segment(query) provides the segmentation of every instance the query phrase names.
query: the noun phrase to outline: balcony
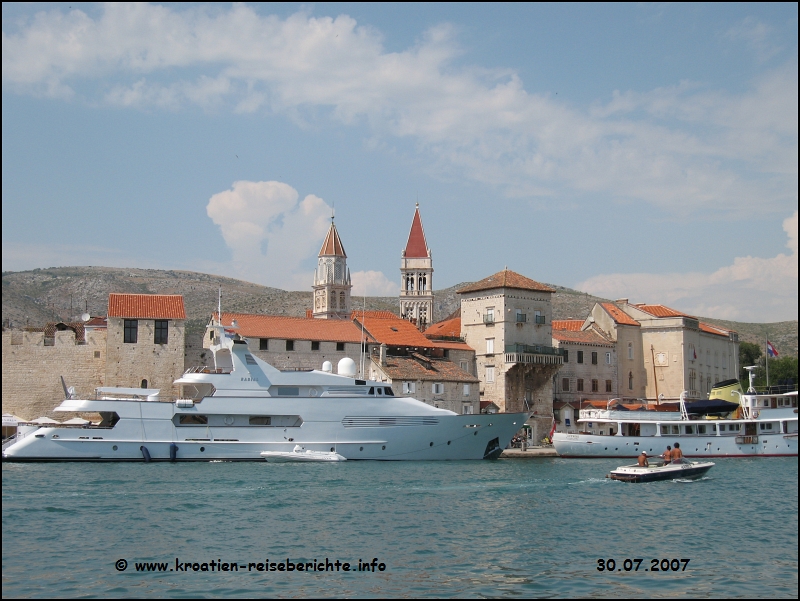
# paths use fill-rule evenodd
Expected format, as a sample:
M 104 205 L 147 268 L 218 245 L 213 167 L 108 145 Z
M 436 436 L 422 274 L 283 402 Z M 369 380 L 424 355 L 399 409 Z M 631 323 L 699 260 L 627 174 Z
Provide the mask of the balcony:
M 545 316 L 543 315 L 536 315 L 535 318 L 535 322 L 537 325 L 541 325 L 545 324 Z
M 495 322 L 495 317 L 493 313 L 489 314 L 484 314 L 483 317 L 483 323 L 489 325 L 493 325 Z
M 526 323 L 527 321 L 527 314 L 519 313 L 517 314 L 516 315 L 516 323 Z
M 512 344 L 510 345 L 505 345 L 505 363 L 527 363 L 550 364 L 563 364 L 566 351 L 562 349 L 541 345 Z

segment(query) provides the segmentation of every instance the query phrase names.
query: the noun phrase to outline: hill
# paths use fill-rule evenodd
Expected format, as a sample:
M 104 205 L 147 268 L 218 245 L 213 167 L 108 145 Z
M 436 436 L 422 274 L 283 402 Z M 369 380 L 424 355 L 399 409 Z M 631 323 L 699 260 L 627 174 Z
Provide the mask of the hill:
M 226 311 L 277 315 L 304 316 L 312 301 L 312 291 L 286 291 L 231 278 L 187 271 L 96 267 L 65 267 L 2 273 L 2 316 L 4 327 L 40 326 L 47 322 L 77 320 L 84 311 L 94 315 L 106 315 L 109 292 L 120 292 L 160 294 L 183 294 L 187 314 L 189 331 L 202 330 L 211 312 L 217 307 L 218 292 L 221 287 L 223 307 Z M 763 345 L 765 335 L 778 347 L 782 354 L 798 356 L 797 321 L 764 324 L 734 322 L 702 317 L 702 320 L 739 332 L 741 340 Z M 556 290 L 553 299 L 553 319 L 583 319 L 595 303 L 607 300 L 561 286 L 549 284 Z M 464 282 L 449 288 L 435 291 L 434 319 L 438 321 L 458 308 L 457 290 L 470 282 Z M 398 297 L 353 297 L 353 308 L 360 309 L 366 303 L 366 310 L 384 310 L 399 313 Z

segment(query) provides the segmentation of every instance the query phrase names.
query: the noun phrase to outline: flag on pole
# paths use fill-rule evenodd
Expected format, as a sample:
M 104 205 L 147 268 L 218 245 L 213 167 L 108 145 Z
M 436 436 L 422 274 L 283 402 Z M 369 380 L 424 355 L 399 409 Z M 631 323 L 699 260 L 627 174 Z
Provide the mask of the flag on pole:
M 693 359 L 695 360 L 697 359 L 697 355 L 695 350 L 693 346 L 692 351 L 693 349 Z
M 554 416 L 551 430 L 548 436 L 548 437 L 552 443 L 553 434 L 555 433 L 556 429 L 556 421 Z
M 779 353 L 772 344 L 772 343 L 767 340 L 767 351 L 768 355 L 770 358 L 774 358 L 779 356 Z

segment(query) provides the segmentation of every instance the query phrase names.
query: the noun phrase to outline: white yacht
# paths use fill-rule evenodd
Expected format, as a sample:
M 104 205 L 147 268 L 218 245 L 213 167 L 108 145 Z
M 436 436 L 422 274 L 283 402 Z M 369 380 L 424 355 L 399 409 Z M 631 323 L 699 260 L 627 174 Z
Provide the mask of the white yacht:
M 190 368 L 176 383 L 182 388 L 181 398 L 168 401 L 160 399 L 158 389 L 98 388 L 95 399 L 66 398 L 54 411 L 67 413 L 84 412 L 99 413 L 103 420 L 97 426 L 21 426 L 15 439 L 3 445 L 3 459 L 14 461 L 137 461 L 244 460 L 263 461 L 262 452 L 291 452 L 299 444 L 306 450 L 338 454 L 349 460 L 453 460 L 497 458 L 515 433 L 521 429 L 528 414 L 461 415 L 406 397 L 397 397 L 388 383 L 356 379 L 355 362 L 346 358 L 339 362 L 339 374 L 333 374 L 329 363 L 320 371 L 280 371 L 249 353 L 246 341 L 237 335 L 229 336 L 221 326 L 216 326 L 217 336 L 211 348 L 215 367 Z
M 715 385 L 706 401 L 688 401 L 683 394 L 674 410 L 663 412 L 664 406 L 643 405 L 642 410 L 624 410 L 623 406 L 604 409 L 585 409 L 580 411 L 578 423 L 582 431 L 553 434 L 553 444 L 560 457 L 637 457 L 643 450 L 651 457 L 657 457 L 665 452 L 667 445 L 674 446 L 678 443 L 684 457 L 701 457 L 798 456 L 798 423 L 797 390 L 779 394 L 757 393 L 752 384 L 753 374 L 751 370 L 749 392 L 744 394 L 737 380 L 728 380 Z

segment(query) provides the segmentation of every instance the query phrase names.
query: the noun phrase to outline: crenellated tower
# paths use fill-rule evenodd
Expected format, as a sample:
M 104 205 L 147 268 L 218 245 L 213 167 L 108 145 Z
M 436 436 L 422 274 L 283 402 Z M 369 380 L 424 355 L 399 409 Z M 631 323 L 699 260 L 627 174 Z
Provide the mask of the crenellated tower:
M 412 321 L 422 332 L 433 320 L 433 307 L 434 299 L 432 281 L 433 268 L 431 252 L 427 245 L 417 203 L 411 229 L 406 247 L 401 256 L 401 269 L 400 310 L 402 318 Z
M 351 311 L 351 291 L 352 287 L 350 273 L 347 267 L 346 255 L 332 216 L 330 227 L 318 256 L 318 265 L 315 271 L 313 288 L 314 292 L 313 309 L 312 314 L 314 318 L 331 319 L 349 319 Z

